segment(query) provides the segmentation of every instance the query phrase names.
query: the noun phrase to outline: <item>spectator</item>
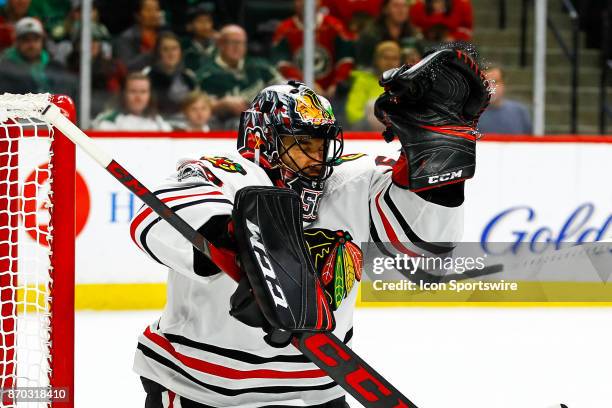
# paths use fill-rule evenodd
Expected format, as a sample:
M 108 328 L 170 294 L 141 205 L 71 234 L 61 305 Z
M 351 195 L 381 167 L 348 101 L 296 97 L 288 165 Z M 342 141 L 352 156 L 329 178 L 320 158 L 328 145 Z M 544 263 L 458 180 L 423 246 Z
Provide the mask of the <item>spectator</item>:
M 51 60 L 48 53 L 44 48 L 45 33 L 41 22 L 33 17 L 24 17 L 15 24 L 16 41 L 14 46 L 5 50 L 0 61 L 0 92 L 23 93 L 41 93 L 45 92 L 62 93 L 74 96 L 74 80 L 63 67 Z
M 128 68 L 131 71 L 139 70 L 151 64 L 153 51 L 157 40 L 158 31 L 162 25 L 162 15 L 158 0 L 140 0 L 138 10 L 136 14 L 136 24 L 126 30 L 118 37 L 115 45 L 116 55 Z
M 427 42 L 431 44 L 442 43 L 449 43 L 455 41 L 448 26 L 441 24 L 435 24 L 426 29 L 423 33 L 424 39 Z
M 36 16 L 41 18 L 44 26 L 51 35 L 51 29 L 61 23 L 65 19 L 66 15 L 70 13 L 71 9 L 80 6 L 81 0 L 31 0 L 31 5 L 29 11 L 29 15 Z
M 165 116 L 171 116 L 179 113 L 185 97 L 198 86 L 196 76 L 194 72 L 184 67 L 182 60 L 182 51 L 179 38 L 173 32 L 164 32 L 159 35 L 155 48 L 154 55 L 154 64 L 142 71 L 148 75 L 151 81 L 153 92 L 158 102 L 159 112 Z
M 114 110 L 100 114 L 94 121 L 93 127 L 100 130 L 148 131 L 170 131 L 172 127 L 161 118 L 157 113 L 155 106 L 155 102 L 151 92 L 151 83 L 149 77 L 144 74 L 139 72 L 129 74 L 126 78 L 123 93 L 120 103 L 120 109 Z
M 492 97 L 490 105 L 486 111 L 481 116 L 478 127 L 480 132 L 485 133 L 514 134 L 532 134 L 532 126 L 528 109 L 525 105 L 520 102 L 505 98 L 505 82 L 504 73 L 500 65 L 491 64 L 487 70 L 486 75 L 489 80 L 495 82 L 495 92 Z
M 15 38 L 15 24 L 21 19 L 29 15 L 28 12 L 31 4 L 31 0 L 7 0 L 5 5 L 0 8 L 0 51 L 13 45 Z
M 400 47 L 395 41 L 386 41 L 379 44 L 375 50 L 373 64 L 376 72 L 355 70 L 352 74 L 353 82 L 348 95 L 346 106 L 346 116 L 351 129 L 355 129 L 379 130 L 380 128 L 378 120 L 376 120 L 373 113 L 374 102 L 384 91 L 378 82 L 381 75 L 387 70 L 400 66 Z
M 50 53 L 56 61 L 64 65 L 69 65 L 68 60 L 75 49 L 75 37 L 80 37 L 82 16 L 81 15 L 81 5 L 79 1 L 69 12 L 62 21 L 53 26 L 50 36 L 52 41 L 48 44 Z M 98 35 L 101 46 L 105 52 L 111 52 L 112 48 L 111 41 L 111 36 L 106 26 L 99 22 L 99 15 L 97 7 L 92 4 L 91 16 L 92 30 L 97 31 L 96 35 Z
M 378 19 L 365 28 L 357 42 L 356 53 L 357 64 L 362 67 L 369 67 L 373 60 L 373 54 L 377 44 L 383 41 L 394 41 L 400 44 L 407 41 L 413 41 L 419 34 L 409 22 L 409 7 L 406 0 L 383 0 L 382 12 Z
M 353 36 L 353 38 L 357 39 L 360 37 L 361 33 L 365 31 L 366 27 L 369 27 L 375 20 L 375 18 L 368 14 L 364 12 L 355 12 L 346 27 Z
M 121 91 L 121 86 L 127 74 L 127 70 L 124 64 L 112 57 L 112 50 L 110 44 L 110 35 L 106 27 L 93 21 L 91 29 L 92 36 L 91 51 L 91 85 L 92 89 L 91 108 L 92 115 L 96 116 L 106 108 L 108 103 L 111 98 L 116 99 Z M 81 31 L 75 26 L 72 35 L 71 47 L 72 51 L 67 60 L 67 66 L 70 71 L 76 75 L 80 72 L 81 48 Z
M 5 21 L 14 25 L 21 19 L 29 15 L 29 11 L 31 4 L 31 0 L 6 0 L 6 3 L 0 7 L 0 18 Z
M 350 28 L 356 18 L 360 18 L 362 16 L 367 16 L 373 19 L 378 17 L 382 8 L 383 0 L 322 0 L 322 6 L 327 9 L 329 14 L 341 20 L 345 26 Z
M 182 106 L 183 120 L 175 125 L 175 130 L 182 130 L 192 132 L 209 132 L 210 130 L 209 122 L 212 115 L 212 107 L 210 98 L 206 94 L 199 91 L 194 91 L 187 96 Z
M 410 8 L 410 19 L 413 25 L 419 28 L 423 33 L 424 37 L 432 41 L 468 41 L 472 39 L 473 21 L 473 14 L 472 5 L 470 0 L 417 0 Z
M 204 65 L 212 59 L 216 52 L 216 45 L 215 45 L 217 34 L 214 29 L 212 13 L 214 9 L 214 4 L 204 3 L 192 9 L 188 16 L 187 31 L 191 37 L 186 45 L 184 59 L 186 67 L 196 72 Z
M 62 21 L 57 22 L 47 30 L 49 34 L 49 41 L 47 44 L 48 49 L 53 59 L 63 65 L 67 65 L 69 56 L 74 52 L 72 37 L 73 32 L 80 30 L 80 23 L 81 17 L 80 4 L 70 10 Z M 92 21 L 96 20 L 95 7 L 92 11 Z
M 263 60 L 246 57 L 247 41 L 246 32 L 238 25 L 229 25 L 221 28 L 218 44 L 218 55 L 208 64 L 202 67 L 198 74 L 200 81 L 200 88 L 213 97 L 212 104 L 213 112 L 226 128 L 235 128 L 240 115 L 247 107 L 250 102 L 259 91 L 266 86 L 283 82 L 283 78 L 273 67 Z
M 333 98 L 338 84 L 348 78 L 353 67 L 353 37 L 340 20 L 329 15 L 325 15 L 318 10 L 316 17 L 315 76 L 315 91 L 328 98 Z M 274 58 L 277 62 L 277 66 L 282 75 L 289 79 L 303 80 L 302 68 L 303 52 L 303 0 L 294 0 L 295 15 L 285 20 L 278 26 L 273 39 L 273 52 Z
M 246 0 L 161 0 L 161 5 L 168 21 L 171 25 L 174 32 L 181 34 L 188 22 L 190 9 L 194 7 L 201 7 L 199 6 L 211 7 L 213 20 L 218 28 L 230 24 L 238 24 L 244 16 L 245 6 Z M 110 2 L 115 0 L 105 0 Z M 245 16 L 248 18 L 252 16 Z
M 135 10 L 137 10 L 140 0 L 121 0 L 121 7 L 117 7 L 117 0 L 95 0 L 95 7 L 99 10 L 100 18 L 100 22 L 104 24 L 109 30 L 114 39 L 124 31 L 131 27 L 134 23 L 135 17 Z
M 421 43 L 415 39 L 411 40 L 404 41 L 400 44 L 401 48 L 401 65 L 414 65 L 421 61 L 424 50 Z

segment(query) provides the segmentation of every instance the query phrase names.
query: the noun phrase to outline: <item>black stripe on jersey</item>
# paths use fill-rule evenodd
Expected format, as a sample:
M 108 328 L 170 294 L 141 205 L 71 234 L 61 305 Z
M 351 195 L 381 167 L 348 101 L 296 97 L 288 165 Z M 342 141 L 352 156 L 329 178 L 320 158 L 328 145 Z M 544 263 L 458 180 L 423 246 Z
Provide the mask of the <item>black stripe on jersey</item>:
M 209 344 L 198 342 L 179 335 L 164 333 L 162 335 L 172 343 L 174 343 L 208 352 L 250 364 L 261 364 L 277 362 L 294 363 L 310 363 L 310 360 L 303 355 L 280 355 L 272 357 L 264 357 L 239 350 L 224 348 Z
M 138 348 L 145 356 L 163 365 L 204 388 L 216 393 L 227 396 L 234 396 L 249 393 L 255 393 L 274 394 L 294 392 L 305 391 L 317 391 L 329 389 L 338 385 L 333 381 L 319 385 L 311 386 L 274 386 L 258 387 L 235 389 L 230 389 L 203 382 L 194 377 L 175 363 L 168 359 L 158 354 L 154 351 L 143 344 L 139 343 Z
M 180 335 L 166 333 L 162 335 L 170 342 L 229 358 L 251 364 L 261 364 L 278 362 L 293 363 L 308 363 L 312 362 L 308 358 L 301 354 L 295 355 L 279 355 L 272 357 L 265 357 L 235 349 L 224 348 L 206 343 L 198 342 Z M 353 327 L 346 333 L 343 343 L 348 343 L 353 335 Z
M 371 210 L 369 215 L 370 227 L 370 235 L 372 240 L 375 244 L 380 252 L 389 257 L 393 258 L 394 256 L 392 253 L 387 250 L 382 242 L 378 233 L 372 217 Z
M 434 254 L 442 254 L 451 251 L 453 247 L 442 246 L 427 242 L 420 238 L 411 228 L 395 204 L 390 196 L 390 190 L 393 184 L 390 184 L 384 194 L 384 200 L 394 216 L 396 218 L 405 234 L 414 245 L 424 250 Z
M 164 189 L 153 191 L 153 195 L 165 194 L 163 193 L 178 191 L 191 189 L 200 187 L 204 187 L 209 186 L 214 187 L 214 185 L 210 183 L 200 183 L 202 184 L 193 185 L 178 187 Z M 139 213 L 146 205 L 147 204 L 143 204 L 138 210 L 137 213 Z
M 201 187 L 208 187 L 206 186 L 215 187 L 212 183 L 204 183 L 199 184 L 186 186 L 176 187 L 158 190 L 154 191 L 153 194 L 157 195 L 164 194 L 170 192 L 185 190 Z
M 161 264 L 163 264 L 153 253 L 149 248 L 146 241 L 146 237 L 151 228 L 158 222 L 162 220 L 161 216 L 157 218 L 148 224 L 142 231 L 139 238 L 144 250 L 156 261 Z M 209 202 L 224 203 L 232 205 L 232 202 L 226 199 L 217 199 L 208 198 L 189 202 L 170 207 L 175 213 L 182 209 L 191 206 L 203 203 Z
M 343 342 L 346 344 L 352 339 L 353 335 L 353 327 L 351 327 L 347 332 L 344 338 Z

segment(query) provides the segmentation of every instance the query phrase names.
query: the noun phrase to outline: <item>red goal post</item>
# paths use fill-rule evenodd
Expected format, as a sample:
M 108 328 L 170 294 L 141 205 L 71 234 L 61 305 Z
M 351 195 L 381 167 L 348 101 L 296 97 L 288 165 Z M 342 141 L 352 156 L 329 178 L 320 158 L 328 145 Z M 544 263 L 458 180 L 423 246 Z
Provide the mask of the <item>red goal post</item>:
M 0 93 L 0 388 L 2 392 L 0 407 L 74 407 L 74 256 L 75 234 L 75 145 L 44 120 L 38 108 L 43 100 L 54 102 L 71 121 L 75 119 L 74 104 L 69 97 L 44 94 L 13 95 Z M 9 394 L 8 390 L 23 387 L 35 390 L 34 394 Z M 57 398 L 52 401 L 45 401 L 45 390 L 52 391 Z

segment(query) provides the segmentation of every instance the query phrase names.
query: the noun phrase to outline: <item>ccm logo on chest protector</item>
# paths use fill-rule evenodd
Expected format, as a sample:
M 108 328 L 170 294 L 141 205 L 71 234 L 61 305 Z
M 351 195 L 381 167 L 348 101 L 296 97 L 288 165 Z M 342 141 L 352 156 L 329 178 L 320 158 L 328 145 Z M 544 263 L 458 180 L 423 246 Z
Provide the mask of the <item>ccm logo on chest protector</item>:
M 266 282 L 269 288 L 275 304 L 285 308 L 289 308 L 284 294 L 281 288 L 275 273 L 272 269 L 264 246 L 261 240 L 260 231 L 257 225 L 254 224 L 247 219 L 246 222 L 250 233 L 250 237 L 249 239 L 255 253 L 258 262 L 264 274 Z
M 428 178 L 428 183 L 431 184 L 452 180 L 461 177 L 462 173 L 463 170 L 458 170 L 460 171 L 451 172 L 440 175 L 432 176 Z

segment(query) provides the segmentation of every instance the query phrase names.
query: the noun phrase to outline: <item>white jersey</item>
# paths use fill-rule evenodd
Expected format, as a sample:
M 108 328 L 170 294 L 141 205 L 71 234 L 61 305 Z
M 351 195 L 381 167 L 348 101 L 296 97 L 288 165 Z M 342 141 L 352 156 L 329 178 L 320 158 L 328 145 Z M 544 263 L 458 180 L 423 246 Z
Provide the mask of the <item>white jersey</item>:
M 138 374 L 162 385 L 176 394 L 200 403 L 217 407 L 259 407 L 269 405 L 304 406 L 321 404 L 345 395 L 342 389 L 291 345 L 284 348 L 274 348 L 265 343 L 262 330 L 245 325 L 229 315 L 230 297 L 238 285 L 224 273 L 216 273 L 194 253 L 192 245 L 148 208 L 144 207 L 136 215 L 131 225 L 132 238 L 139 247 L 155 260 L 169 267 L 167 303 L 160 319 L 149 326 L 140 337 L 133 368 Z M 349 344 L 353 333 L 352 322 L 360 273 L 348 273 L 342 265 L 361 266 L 360 243 L 370 241 L 392 241 L 457 242 L 461 237 L 463 221 L 462 207 L 444 207 L 424 200 L 414 193 L 392 184 L 390 165 L 376 165 L 374 157 L 359 154 L 344 156 L 326 183 L 316 221 L 305 226 L 306 241 L 316 266 L 341 258 L 340 267 L 332 268 L 334 273 L 347 275 L 322 278 L 323 283 L 330 282 L 333 289 L 336 277 L 342 280 L 341 290 L 328 294 L 336 320 L 335 336 Z M 199 161 L 208 169 L 206 177 L 195 176 L 179 180 L 176 175 L 154 193 L 197 230 L 215 215 L 231 214 L 234 197 L 238 190 L 249 185 L 273 185 L 265 171 L 236 153 L 203 158 Z M 316 251 L 322 246 L 328 249 Z

